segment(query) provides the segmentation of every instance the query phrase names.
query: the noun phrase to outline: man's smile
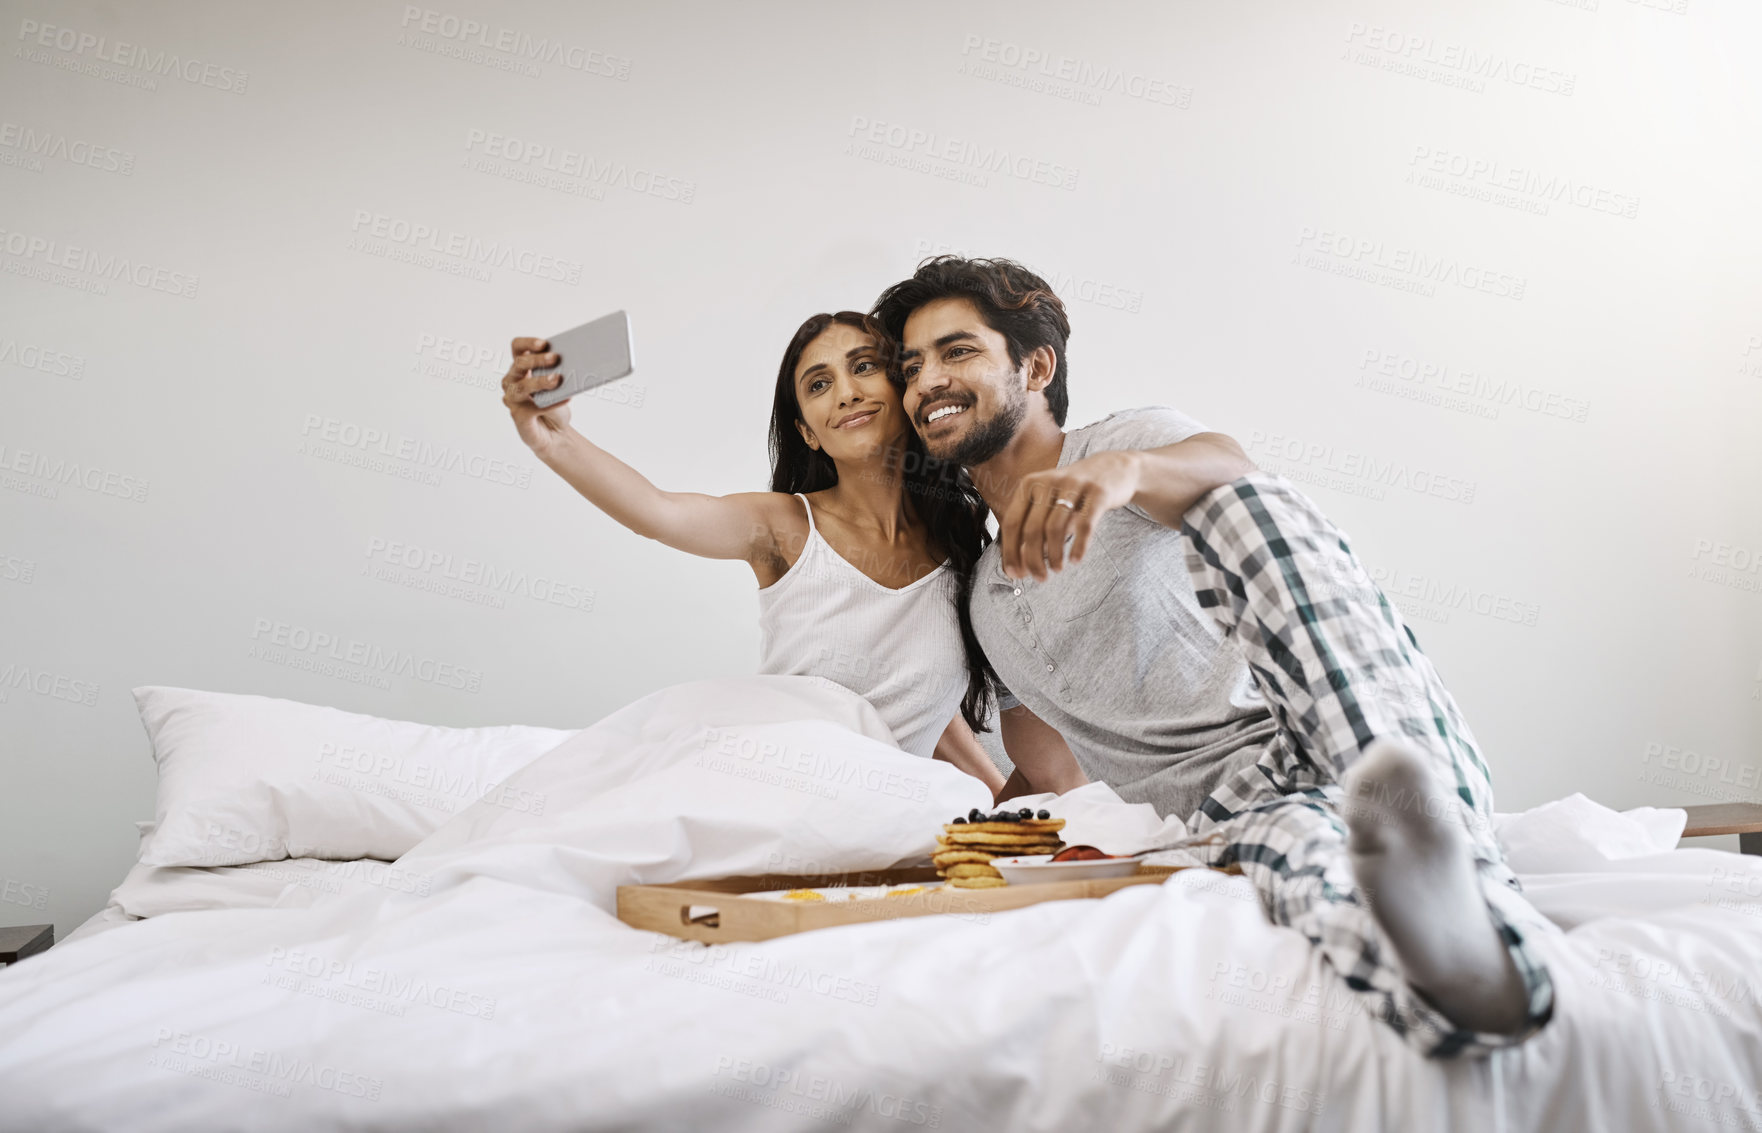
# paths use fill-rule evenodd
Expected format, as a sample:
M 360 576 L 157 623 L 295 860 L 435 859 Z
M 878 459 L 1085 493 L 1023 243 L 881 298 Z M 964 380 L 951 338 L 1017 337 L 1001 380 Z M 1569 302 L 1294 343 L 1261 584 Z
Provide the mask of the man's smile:
M 961 415 L 969 408 L 966 404 L 952 401 L 944 401 L 934 405 L 928 412 L 922 412 L 920 415 L 923 426 L 927 428 Z

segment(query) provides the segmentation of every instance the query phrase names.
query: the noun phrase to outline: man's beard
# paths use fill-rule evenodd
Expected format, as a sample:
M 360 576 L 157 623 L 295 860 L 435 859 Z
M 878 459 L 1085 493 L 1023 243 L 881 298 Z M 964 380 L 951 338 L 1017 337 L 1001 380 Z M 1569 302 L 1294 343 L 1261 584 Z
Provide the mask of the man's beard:
M 969 468 L 985 463 L 1003 451 L 1013 439 L 1026 415 L 1028 407 L 1028 395 L 1025 389 L 1011 388 L 1003 405 L 990 419 L 975 425 L 953 449 L 946 453 L 930 453 L 937 459 Z

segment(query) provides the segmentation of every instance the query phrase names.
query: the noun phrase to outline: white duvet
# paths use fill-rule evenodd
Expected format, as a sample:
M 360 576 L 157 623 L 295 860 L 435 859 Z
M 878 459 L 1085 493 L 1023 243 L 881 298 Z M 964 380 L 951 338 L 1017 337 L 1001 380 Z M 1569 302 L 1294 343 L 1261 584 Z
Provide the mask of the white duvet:
M 989 801 L 984 787 L 945 765 L 901 754 L 865 701 L 810 678 L 756 677 L 677 685 L 634 703 L 525 767 L 509 784 L 545 795 L 542 818 L 479 803 L 395 863 L 330 886 L 288 883 L 276 907 L 173 912 L 88 931 L 0 975 L 0 1130 L 405 1130 L 1162 1129 L 1633 1130 L 1762 1128 L 1755 1084 L 1762 1075 L 1762 861 L 1706 850 L 1672 850 L 1671 812 L 1616 814 L 1578 797 L 1503 820 L 1500 832 L 1533 900 L 1566 930 L 1542 942 L 1557 983 L 1556 1019 L 1533 1041 L 1484 1062 L 1422 1061 L 1350 1002 L 1301 936 L 1268 924 L 1247 881 L 1195 870 L 1098 900 L 1051 903 L 982 918 L 923 917 L 708 948 L 625 927 L 611 913 L 617 884 L 774 872 L 829 873 L 879 868 L 921 857 L 946 818 Z M 1070 805 L 1142 836 L 1157 824 L 1094 786 Z

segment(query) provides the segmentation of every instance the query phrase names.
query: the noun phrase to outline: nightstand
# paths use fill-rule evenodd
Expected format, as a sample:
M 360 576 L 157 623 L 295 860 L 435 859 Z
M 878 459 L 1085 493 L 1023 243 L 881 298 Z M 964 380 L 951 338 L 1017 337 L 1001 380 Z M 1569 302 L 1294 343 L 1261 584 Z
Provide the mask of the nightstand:
M 1682 837 L 1718 835 L 1735 833 L 1739 835 L 1740 853 L 1747 855 L 1762 855 L 1762 803 L 1729 803 L 1683 807 L 1689 818 Z
M 54 939 L 53 925 L 29 925 L 27 926 L 0 927 L 0 967 L 8 966 L 50 947 Z

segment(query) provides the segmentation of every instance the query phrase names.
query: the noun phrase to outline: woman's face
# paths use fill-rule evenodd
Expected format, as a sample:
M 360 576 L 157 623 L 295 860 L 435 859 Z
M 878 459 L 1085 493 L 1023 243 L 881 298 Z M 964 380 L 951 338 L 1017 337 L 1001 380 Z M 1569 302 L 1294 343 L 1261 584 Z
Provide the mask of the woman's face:
M 866 459 L 903 436 L 910 425 L 903 413 L 900 396 L 886 374 L 875 340 L 859 328 L 834 323 L 807 345 L 796 368 L 795 389 L 798 407 L 797 427 L 810 446 L 825 452 L 836 461 Z

